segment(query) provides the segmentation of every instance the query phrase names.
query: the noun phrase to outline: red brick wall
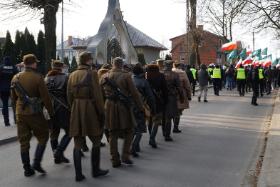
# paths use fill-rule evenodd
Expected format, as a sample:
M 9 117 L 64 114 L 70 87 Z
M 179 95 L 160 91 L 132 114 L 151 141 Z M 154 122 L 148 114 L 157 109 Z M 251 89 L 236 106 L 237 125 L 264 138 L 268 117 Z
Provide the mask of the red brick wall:
M 208 64 L 217 62 L 217 50 L 220 50 L 221 46 L 221 40 L 223 44 L 224 43 L 226 42 L 223 38 L 211 33 L 207 31 L 203 31 L 202 40 L 199 50 L 201 63 Z M 186 39 L 185 40 L 186 35 L 182 35 L 171 39 L 172 45 L 172 49 L 171 51 L 173 60 L 180 62 L 180 55 L 182 56 L 186 56 L 186 47 L 185 43 Z M 190 53 L 191 47 L 192 45 L 192 41 L 191 36 L 188 37 L 190 38 L 189 45 L 189 55 Z M 190 63 L 185 60 L 184 59 L 184 63 L 188 64 Z M 225 61 L 223 56 L 222 62 L 226 62 Z

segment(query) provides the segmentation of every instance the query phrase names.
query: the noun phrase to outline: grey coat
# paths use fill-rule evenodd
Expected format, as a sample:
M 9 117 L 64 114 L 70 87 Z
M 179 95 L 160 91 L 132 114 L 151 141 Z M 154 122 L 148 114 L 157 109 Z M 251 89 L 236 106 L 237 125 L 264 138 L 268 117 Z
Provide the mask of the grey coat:
M 199 70 L 198 74 L 198 78 L 199 86 L 204 87 L 202 86 L 207 86 L 208 84 L 208 82 L 210 78 L 208 73 L 207 70 L 202 69 L 200 70 Z

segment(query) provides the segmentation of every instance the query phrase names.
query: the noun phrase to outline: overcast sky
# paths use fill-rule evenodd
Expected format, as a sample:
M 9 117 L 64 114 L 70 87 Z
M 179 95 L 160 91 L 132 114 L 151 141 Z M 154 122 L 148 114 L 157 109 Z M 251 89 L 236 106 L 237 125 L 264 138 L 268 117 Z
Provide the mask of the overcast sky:
M 180 0 L 120 0 L 121 8 L 123 12 L 124 19 L 131 24 L 143 32 L 155 39 L 159 42 L 170 48 L 171 45 L 168 39 L 184 33 L 186 28 L 185 24 L 186 20 L 185 13 L 185 4 Z M 65 39 L 70 35 L 83 38 L 94 35 L 96 34 L 100 24 L 105 16 L 108 4 L 108 0 L 70 0 L 75 3 L 72 5 L 65 5 L 66 9 L 65 13 L 64 30 Z M 26 17 L 2 22 L 0 22 L 0 36 L 5 36 L 6 30 L 10 30 L 13 36 L 16 30 L 23 30 L 26 26 L 33 34 L 37 35 L 38 31 L 44 29 L 37 17 L 33 19 L 29 20 L 30 18 Z M 262 48 L 269 47 L 270 50 L 275 56 L 276 52 L 276 47 L 280 47 L 279 42 L 272 38 L 272 33 L 263 33 L 256 35 L 256 48 Z M 235 35 L 234 40 L 241 40 L 252 47 L 252 35 L 249 31 L 245 30 L 241 27 L 236 27 L 234 30 Z M 57 31 L 58 41 L 60 41 L 61 31 L 61 10 L 57 15 Z M 209 25 L 204 28 L 209 30 Z M 0 9 L 0 16 L 2 16 Z

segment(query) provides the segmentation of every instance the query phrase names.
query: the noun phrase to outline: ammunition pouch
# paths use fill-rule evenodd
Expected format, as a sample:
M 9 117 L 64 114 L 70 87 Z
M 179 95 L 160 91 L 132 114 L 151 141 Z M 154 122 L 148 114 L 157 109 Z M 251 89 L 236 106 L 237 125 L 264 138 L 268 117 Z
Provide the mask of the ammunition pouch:
M 30 97 L 28 103 L 26 104 L 30 107 L 32 115 L 33 114 L 38 114 L 43 113 L 43 109 L 42 100 L 40 98 L 34 97 Z

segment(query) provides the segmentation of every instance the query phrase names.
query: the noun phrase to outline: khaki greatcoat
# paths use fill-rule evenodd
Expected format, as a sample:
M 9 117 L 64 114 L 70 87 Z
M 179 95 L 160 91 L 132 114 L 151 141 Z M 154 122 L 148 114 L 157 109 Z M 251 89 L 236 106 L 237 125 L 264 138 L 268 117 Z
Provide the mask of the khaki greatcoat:
M 102 121 L 99 119 L 104 116 L 104 102 L 101 91 L 96 70 L 90 70 L 90 67 L 85 65 L 80 65 L 77 70 L 72 73 L 69 78 L 67 89 L 67 95 L 69 104 L 71 107 L 70 130 L 69 134 L 71 137 L 80 136 L 84 137 L 85 136 L 100 136 L 103 132 L 103 126 Z M 74 86 L 84 79 L 89 70 L 91 71 L 92 77 L 92 93 L 89 87 L 81 87 L 77 92 L 77 88 Z M 100 118 L 97 116 L 100 115 Z
M 111 130 L 121 130 L 134 128 L 136 124 L 135 125 L 135 120 L 133 115 L 131 111 L 123 104 L 119 101 L 113 101 L 109 99 L 106 99 L 105 106 L 105 128 Z M 113 95 L 113 92 L 111 87 L 105 84 L 104 86 L 105 78 L 106 77 L 107 77 L 115 82 L 123 93 L 127 96 L 131 96 L 134 101 L 141 110 L 143 110 L 143 103 L 142 103 L 140 95 L 132 80 L 131 74 L 127 72 L 120 69 L 114 68 L 108 72 L 109 73 L 103 75 L 100 81 L 100 84 L 103 85 L 104 93 L 106 98 Z
M 172 71 L 176 72 L 179 76 L 180 84 L 180 88 L 183 94 L 183 103 L 178 96 L 177 101 L 177 106 L 179 110 L 189 109 L 189 100 L 187 99 L 191 98 L 191 92 L 192 94 L 191 87 L 187 74 L 182 70 L 177 68 L 173 68 Z

